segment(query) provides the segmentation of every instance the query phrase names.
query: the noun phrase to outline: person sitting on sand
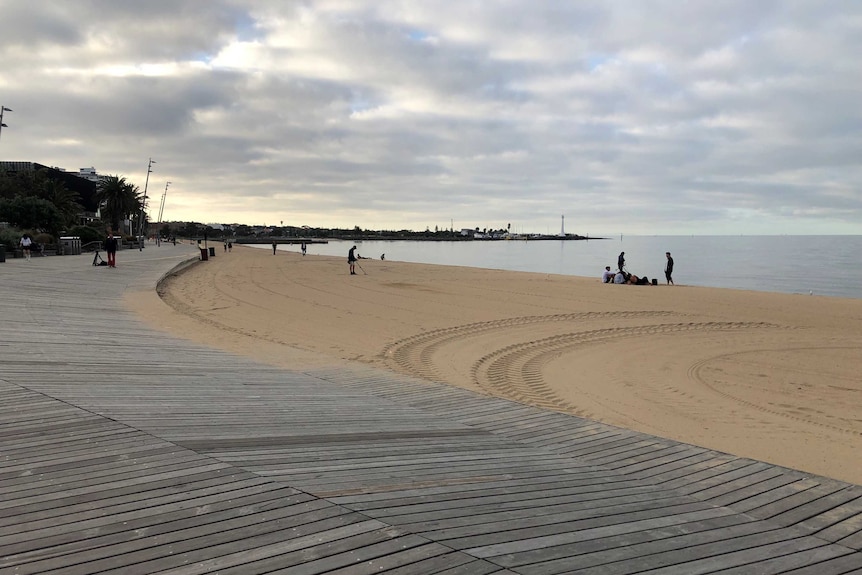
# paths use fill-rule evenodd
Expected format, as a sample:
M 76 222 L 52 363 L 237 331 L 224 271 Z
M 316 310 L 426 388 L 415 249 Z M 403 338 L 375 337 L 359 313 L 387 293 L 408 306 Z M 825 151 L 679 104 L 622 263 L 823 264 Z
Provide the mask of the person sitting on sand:
M 623 284 L 627 283 L 626 273 L 620 271 L 615 274 L 613 283 L 616 284 Z
M 611 266 L 606 266 L 604 271 L 602 275 L 602 283 L 612 283 L 614 279 L 615 274 L 611 270 Z

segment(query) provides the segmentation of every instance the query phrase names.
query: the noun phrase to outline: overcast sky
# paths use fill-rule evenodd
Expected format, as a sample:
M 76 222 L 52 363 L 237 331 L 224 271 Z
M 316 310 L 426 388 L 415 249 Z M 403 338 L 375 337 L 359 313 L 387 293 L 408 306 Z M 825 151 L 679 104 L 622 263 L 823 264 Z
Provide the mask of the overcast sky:
M 557 233 L 564 214 L 567 232 L 583 234 L 862 234 L 862 3 L 857 0 L 626 1 L 460 0 L 387 1 L 383 0 L 0 0 L 0 104 L 13 110 L 3 116 L 0 160 L 31 161 L 72 170 L 93 166 L 99 173 L 124 176 L 144 190 L 148 158 L 155 159 L 147 188 L 154 220 L 168 180 L 164 220 L 399 229 L 512 227 L 513 231 Z

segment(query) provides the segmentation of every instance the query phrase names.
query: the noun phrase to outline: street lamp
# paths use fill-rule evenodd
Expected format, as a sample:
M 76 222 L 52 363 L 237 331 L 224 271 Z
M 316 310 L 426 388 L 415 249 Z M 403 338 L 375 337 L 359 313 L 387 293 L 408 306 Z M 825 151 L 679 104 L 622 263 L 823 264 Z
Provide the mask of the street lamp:
M 161 246 L 160 245 L 160 238 L 162 229 L 161 225 L 164 206 L 168 187 L 171 183 L 169 180 L 165 185 L 165 189 L 162 196 L 159 209 L 158 216 L 158 225 L 159 223 L 157 234 L 157 245 Z
M 141 204 L 141 211 L 139 225 L 138 244 L 139 242 L 139 251 L 142 251 L 143 243 L 143 228 L 147 196 L 147 192 L 149 175 L 152 171 L 152 164 L 157 163 L 151 158 L 149 158 L 147 173 L 145 183 L 145 187 Z
M 158 217 L 158 222 L 161 223 L 162 221 L 163 211 L 168 187 L 173 182 L 167 181 L 165 187 L 165 189 L 162 196 L 160 206 Z
M 7 127 L 9 127 L 4 123 L 3 122 L 3 116 L 5 112 L 12 112 L 13 110 L 7 107 L 0 105 L 0 133 L 2 133 L 2 128 Z

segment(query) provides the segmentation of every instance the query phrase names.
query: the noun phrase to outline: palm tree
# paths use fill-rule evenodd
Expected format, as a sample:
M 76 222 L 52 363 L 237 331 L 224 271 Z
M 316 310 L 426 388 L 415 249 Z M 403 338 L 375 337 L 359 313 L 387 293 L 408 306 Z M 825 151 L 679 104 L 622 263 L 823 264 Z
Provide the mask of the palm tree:
M 98 182 L 96 196 L 100 206 L 101 218 L 109 223 L 112 230 L 119 231 L 119 223 L 129 215 L 139 212 L 142 200 L 139 196 L 138 187 L 127 181 L 125 177 L 113 176 L 107 176 Z
M 43 182 L 41 188 L 41 194 L 44 199 L 51 201 L 63 216 L 63 224 L 68 227 L 73 226 L 77 223 L 78 217 L 82 210 L 80 203 L 80 195 L 76 192 L 69 190 L 63 182 L 56 180 L 50 179 Z

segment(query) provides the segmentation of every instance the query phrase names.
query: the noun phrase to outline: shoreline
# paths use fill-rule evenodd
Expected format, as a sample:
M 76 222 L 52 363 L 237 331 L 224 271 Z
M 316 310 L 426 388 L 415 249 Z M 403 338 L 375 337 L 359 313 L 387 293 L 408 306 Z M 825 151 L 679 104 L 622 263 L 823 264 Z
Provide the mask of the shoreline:
M 343 257 L 266 251 L 240 247 L 165 279 L 157 293 L 127 303 L 147 321 L 176 335 L 290 369 L 310 369 L 360 362 L 398 373 L 439 381 L 484 393 L 862 485 L 862 466 L 856 454 L 862 446 L 862 382 L 858 376 L 862 354 L 862 301 L 850 298 L 812 297 L 768 292 L 683 286 L 609 286 L 593 278 L 368 259 L 359 261 L 364 269 L 349 277 Z
M 629 271 L 639 276 L 645 275 L 664 283 L 665 251 L 671 251 L 676 261 L 675 280 L 681 284 L 758 291 L 862 299 L 862 269 L 847 263 L 856 259 L 862 243 L 852 237 L 838 244 L 832 240 L 793 238 L 771 238 L 751 240 L 747 238 L 700 238 L 651 237 L 633 239 L 620 244 L 604 242 L 416 242 L 402 241 L 356 242 L 358 253 L 378 259 L 381 254 L 394 261 L 558 274 L 592 278 L 599 277 L 606 265 L 615 268 L 619 250 L 625 250 Z M 308 255 L 344 256 L 354 242 L 332 240 L 329 244 L 309 246 Z M 279 246 L 279 250 L 292 251 L 291 246 Z M 805 265 L 792 265 L 800 261 Z

